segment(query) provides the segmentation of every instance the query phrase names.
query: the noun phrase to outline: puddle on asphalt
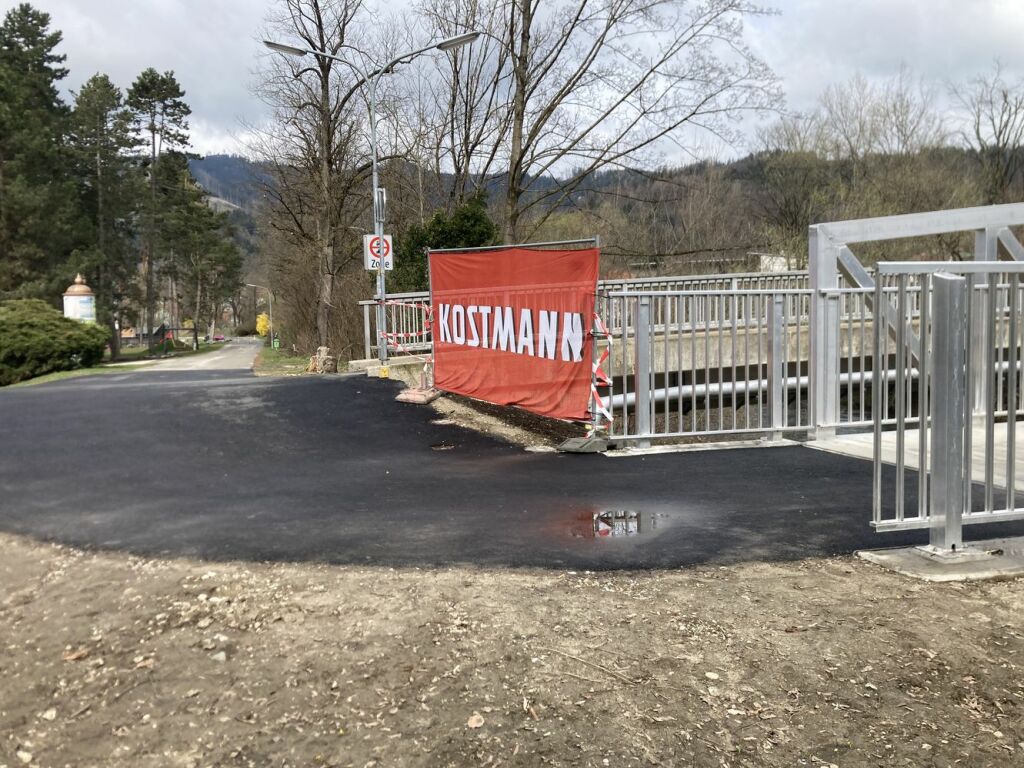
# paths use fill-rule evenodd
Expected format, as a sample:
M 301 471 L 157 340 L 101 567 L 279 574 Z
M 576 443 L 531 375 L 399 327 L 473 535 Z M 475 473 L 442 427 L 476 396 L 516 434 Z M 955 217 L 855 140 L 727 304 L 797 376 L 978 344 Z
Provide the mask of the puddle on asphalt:
M 569 526 L 568 534 L 573 538 L 582 539 L 641 539 L 653 536 L 666 527 L 669 517 L 662 513 L 648 513 L 632 510 L 601 510 L 578 514 Z

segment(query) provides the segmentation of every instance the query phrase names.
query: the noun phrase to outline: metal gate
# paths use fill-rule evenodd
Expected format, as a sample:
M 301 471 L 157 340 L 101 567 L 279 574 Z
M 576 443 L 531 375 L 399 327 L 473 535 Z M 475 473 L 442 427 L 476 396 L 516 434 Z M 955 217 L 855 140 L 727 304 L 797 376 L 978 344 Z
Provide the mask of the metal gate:
M 1024 263 L 977 262 L 969 263 L 892 263 L 880 265 L 880 272 L 894 277 L 895 286 L 875 288 L 875 306 L 885 307 L 896 324 L 894 335 L 881 324 L 877 325 L 872 356 L 891 361 L 874 391 L 874 477 L 872 525 L 878 530 L 931 528 L 931 546 L 946 551 L 962 546 L 962 525 L 1024 518 L 1024 507 L 1017 507 L 1016 487 L 1019 481 L 1016 457 L 1017 422 L 1024 414 L 1021 380 L 1024 297 L 1021 278 Z M 896 466 L 890 478 L 883 468 L 886 463 Z M 916 505 L 907 505 L 911 492 L 917 495 Z

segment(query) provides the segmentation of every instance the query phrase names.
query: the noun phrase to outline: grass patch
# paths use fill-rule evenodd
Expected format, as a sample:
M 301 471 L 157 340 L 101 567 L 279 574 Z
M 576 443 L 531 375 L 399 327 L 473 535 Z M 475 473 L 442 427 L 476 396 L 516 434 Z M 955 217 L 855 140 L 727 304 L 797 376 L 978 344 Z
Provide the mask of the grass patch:
M 17 388 L 31 386 L 69 379 L 98 375 L 135 371 L 148 367 L 144 365 L 129 365 L 107 366 L 100 365 L 95 367 L 55 372 L 10 385 L 8 388 Z
M 165 359 L 173 357 L 181 357 L 207 353 L 223 348 L 226 342 L 216 342 L 210 343 L 200 342 L 198 350 L 186 349 L 173 349 L 165 353 L 159 347 L 152 351 L 147 347 L 142 347 L 127 349 L 122 349 L 117 362 L 122 362 L 136 360 Z
M 263 347 L 260 351 L 253 365 L 253 370 L 256 375 L 272 376 L 277 375 L 294 375 L 303 373 L 309 365 L 309 356 L 296 356 L 288 350 Z

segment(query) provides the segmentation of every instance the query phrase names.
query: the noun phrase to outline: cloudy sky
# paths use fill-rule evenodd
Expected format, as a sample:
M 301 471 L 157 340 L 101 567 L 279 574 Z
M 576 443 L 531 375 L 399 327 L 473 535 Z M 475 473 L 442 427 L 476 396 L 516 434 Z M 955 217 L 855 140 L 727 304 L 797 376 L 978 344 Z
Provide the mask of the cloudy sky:
M 746 35 L 754 49 L 782 79 L 789 109 L 807 109 L 828 83 L 846 80 L 857 71 L 872 79 L 886 79 L 897 73 L 902 62 L 938 84 L 969 77 L 984 70 L 998 57 L 1011 77 L 1024 77 L 1024 0 L 763 0 L 780 14 L 749 22 Z M 263 19 L 275 5 L 275 0 L 33 0 L 33 4 L 51 14 L 53 27 L 62 30 L 70 75 L 65 86 L 72 91 L 95 72 L 104 72 L 125 89 L 145 67 L 174 71 L 185 89 L 192 109 L 192 138 L 194 149 L 205 153 L 241 151 L 237 139 L 243 123 L 258 124 L 264 112 L 261 103 L 249 93 L 254 65 L 263 50 L 258 42 Z M 17 4 L 12 0 L 0 0 L 3 11 Z

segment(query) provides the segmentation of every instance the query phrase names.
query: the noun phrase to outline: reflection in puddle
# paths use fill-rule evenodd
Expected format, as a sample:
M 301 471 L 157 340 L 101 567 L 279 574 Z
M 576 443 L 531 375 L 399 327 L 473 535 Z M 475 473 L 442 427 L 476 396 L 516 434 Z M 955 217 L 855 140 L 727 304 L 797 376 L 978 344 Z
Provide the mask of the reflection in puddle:
M 656 527 L 656 515 L 649 515 L 645 520 L 640 512 L 628 510 L 607 510 L 609 511 L 592 512 L 587 515 L 578 517 L 576 524 L 571 527 L 570 534 L 576 538 L 608 538 L 631 537 L 653 532 Z

